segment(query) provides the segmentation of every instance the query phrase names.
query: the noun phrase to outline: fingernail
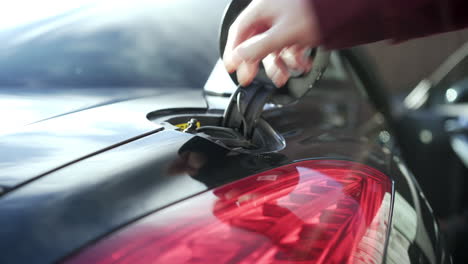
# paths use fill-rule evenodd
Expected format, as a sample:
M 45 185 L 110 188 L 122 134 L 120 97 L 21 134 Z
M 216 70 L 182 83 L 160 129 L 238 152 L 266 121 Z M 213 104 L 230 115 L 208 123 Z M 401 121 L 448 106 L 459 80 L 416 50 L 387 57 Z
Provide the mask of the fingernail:
M 223 56 L 223 62 L 226 69 L 229 73 L 231 73 L 235 71 L 235 68 L 233 67 L 232 60 L 229 55 L 230 54 L 225 53 Z
M 280 69 L 278 69 L 275 67 L 274 67 L 269 77 L 270 77 L 270 79 L 274 82 L 275 79 L 277 74 L 278 74 L 279 70 Z
M 289 78 L 289 75 L 287 74 L 285 74 L 280 71 L 279 70 L 275 78 L 277 80 L 273 82 L 275 83 L 275 85 L 279 88 L 283 87 L 285 85 Z
M 224 65 L 228 73 L 232 73 L 236 70 L 235 69 L 230 62 L 228 62 L 224 61 Z
M 273 75 L 272 80 L 276 87 L 279 88 L 282 86 L 281 83 L 280 78 L 281 72 L 280 70 L 276 70 Z
M 244 62 L 237 52 L 234 50 L 230 55 L 228 62 L 229 62 L 229 69 L 233 72 L 237 70 L 239 70 L 240 67 Z M 244 64 L 244 70 L 246 70 Z
M 243 61 L 239 66 L 237 70 L 237 79 L 240 85 L 242 86 L 246 86 L 247 82 L 246 72 L 246 65 Z

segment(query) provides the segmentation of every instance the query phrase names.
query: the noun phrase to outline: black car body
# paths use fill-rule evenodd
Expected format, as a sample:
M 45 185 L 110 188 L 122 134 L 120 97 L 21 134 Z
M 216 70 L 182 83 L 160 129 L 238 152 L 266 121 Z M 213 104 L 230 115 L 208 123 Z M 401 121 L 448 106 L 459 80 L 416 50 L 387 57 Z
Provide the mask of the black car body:
M 2 189 L 0 202 L 0 263 L 49 263 L 60 262 L 83 263 L 137 263 L 170 262 L 158 258 L 172 250 L 184 258 L 171 258 L 177 262 L 194 263 L 258 263 L 261 256 L 246 241 L 236 240 L 235 234 L 247 234 L 264 242 L 262 252 L 276 251 L 265 260 L 276 263 L 313 263 L 332 259 L 357 263 L 451 263 L 430 207 L 411 172 L 406 168 L 385 118 L 375 107 L 371 87 L 353 66 L 352 51 L 333 52 L 331 64 L 320 84 L 298 103 L 282 107 L 268 105 L 262 115 L 262 147 L 254 151 L 229 148 L 206 135 L 183 132 L 178 126 L 196 117 L 202 125 L 219 126 L 223 109 L 229 98 L 222 93 L 203 92 L 200 78 L 205 79 L 215 62 L 210 54 L 205 62 L 196 56 L 199 46 L 181 36 L 194 31 L 183 27 L 176 29 L 163 20 L 156 22 L 145 21 L 144 32 L 152 27 L 175 31 L 176 40 L 142 34 L 151 39 L 150 47 L 166 41 L 184 49 L 184 53 L 161 63 L 162 58 L 172 58 L 171 53 L 157 52 L 155 70 L 164 69 L 179 73 L 167 81 L 159 83 L 157 76 L 145 82 L 141 75 L 109 69 L 110 74 L 91 68 L 89 77 L 39 78 L 46 75 L 35 70 L 19 77 L 19 70 L 13 68 L 0 78 L 9 87 L 44 87 L 107 86 L 110 94 L 113 86 L 126 87 L 131 91 L 143 86 L 154 89 L 154 94 L 115 99 L 93 106 L 58 115 L 4 134 L 0 139 L 0 185 Z M 365 244 L 349 245 L 348 234 L 333 235 L 333 248 L 320 247 L 327 239 L 321 236 L 308 239 L 292 246 L 260 228 L 243 226 L 244 219 L 219 217 L 216 204 L 224 201 L 230 206 L 245 208 L 270 198 L 262 191 L 250 196 L 233 195 L 238 200 L 226 202 L 231 187 L 255 178 L 275 182 L 269 173 L 308 165 L 340 168 L 379 174 L 386 189 L 378 201 L 381 222 L 372 224 L 368 220 L 363 227 L 367 235 L 372 228 L 379 230 L 376 236 L 359 237 Z M 130 12 L 123 22 L 114 27 L 96 27 L 92 34 L 75 35 L 69 40 L 76 44 L 92 42 L 94 36 L 123 36 L 143 16 Z M 203 17 L 202 9 L 190 9 L 200 4 L 185 1 L 160 1 L 152 7 L 165 17 L 182 17 L 182 10 L 192 10 Z M 189 229 L 179 237 L 170 237 L 191 224 L 191 214 L 214 218 L 213 229 L 206 228 L 189 242 L 183 240 L 197 229 Z M 27 50 L 42 49 L 42 39 L 67 27 L 94 22 L 88 18 L 84 20 L 69 20 L 29 41 Z M 233 228 L 235 237 L 225 238 L 207 234 L 220 226 Z M 282 204 L 276 200 L 274 212 L 299 218 L 301 214 L 293 207 L 276 208 Z M 323 197 L 328 201 L 327 190 L 339 186 L 333 185 L 311 188 L 313 197 Z M 81 57 L 86 63 L 107 65 L 106 56 L 96 53 L 89 58 Z M 362 202 L 374 203 L 359 192 L 360 202 L 349 207 L 357 215 L 365 211 Z M 328 219 L 347 217 L 328 209 L 315 213 Z M 156 236 L 151 237 L 151 229 L 138 230 L 152 221 L 158 222 L 152 227 Z M 81 14 L 79 10 L 60 16 L 57 21 Z M 143 4 L 134 4 L 132 8 L 145 11 L 152 10 Z M 59 52 L 57 60 L 76 61 Z M 185 242 L 192 249 L 207 249 L 188 251 L 178 247 Z M 336 231 L 333 227 L 318 234 L 325 236 Z M 109 14 L 98 9 L 98 18 L 106 18 Z M 33 59 L 21 53 L 24 57 L 17 65 Z M 231 86 L 230 80 L 226 79 L 218 85 Z M 152 249 L 151 243 L 168 242 Z M 301 228 L 313 228 L 318 226 L 302 224 Z M 114 55 L 124 54 L 129 47 L 121 47 L 122 52 Z M 46 69 L 51 63 L 43 60 L 42 64 Z M 145 71 L 153 69 L 151 65 L 142 66 Z M 298 203 L 304 203 L 304 196 L 298 196 Z M 133 232 L 146 241 L 128 235 Z M 63 41 L 59 34 L 53 41 Z M 278 142 L 266 147 L 264 142 Z M 18 34 L 11 30 L 9 38 Z M 279 184 L 276 188 L 280 193 L 283 187 Z M 134 244 L 134 249 L 122 248 Z M 369 197 L 378 192 L 372 189 Z M 202 35 L 207 33 L 197 28 Z

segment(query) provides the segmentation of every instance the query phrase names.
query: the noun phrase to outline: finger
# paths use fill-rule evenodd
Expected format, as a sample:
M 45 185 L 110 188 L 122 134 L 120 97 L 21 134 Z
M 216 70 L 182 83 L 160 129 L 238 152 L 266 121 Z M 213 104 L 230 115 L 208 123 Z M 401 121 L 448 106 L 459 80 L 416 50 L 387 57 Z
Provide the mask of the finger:
M 280 24 L 274 26 L 268 30 L 260 34 L 254 36 L 245 41 L 236 48 L 235 48 L 234 52 L 238 54 L 244 61 L 259 61 L 265 58 L 269 54 L 275 52 L 273 51 L 281 50 L 285 47 L 290 46 L 289 44 L 294 42 L 294 39 L 290 36 L 290 32 L 288 32 L 287 27 L 285 27 Z
M 257 12 L 258 8 L 254 5 L 250 4 L 237 18 L 234 23 L 230 27 L 223 57 L 226 69 L 230 72 L 232 72 L 236 70 L 242 62 L 239 56 L 234 53 L 234 49 L 241 43 L 247 39 L 259 28 L 254 25 L 259 22 L 260 22 L 262 18 L 261 13 Z
M 308 73 L 312 70 L 313 66 L 313 60 L 310 60 L 306 67 L 304 71 L 304 73 Z
M 287 67 L 285 63 L 281 58 L 281 57 L 277 55 L 272 53 L 267 56 L 263 61 L 263 62 L 267 76 L 270 78 L 277 87 L 281 87 L 285 85 L 290 75 Z
M 310 72 L 313 66 L 313 61 L 314 57 L 310 55 L 312 54 L 312 48 L 308 47 L 304 47 L 298 54 L 298 56 L 301 56 L 302 60 L 302 64 L 303 64 L 305 68 L 304 72 L 306 73 Z
M 284 86 L 288 80 L 290 76 L 290 74 L 284 61 L 278 56 L 275 60 L 275 64 L 278 68 L 279 70 L 273 78 L 273 81 L 278 88 L 279 88 Z
M 294 46 L 284 49 L 283 50 L 280 54 L 281 57 L 287 66 L 289 70 L 303 71 L 305 66 L 301 63 L 303 62 L 300 57 L 297 53 L 299 52 L 299 48 L 295 44 Z
M 275 76 L 277 71 L 279 71 L 279 69 L 277 65 L 275 64 L 276 54 L 272 53 L 272 54 L 267 55 L 262 61 L 265 71 L 268 77 L 271 79 Z
M 310 67 L 312 63 L 312 59 L 313 59 L 311 55 L 312 51 L 312 48 L 308 47 L 303 47 L 299 49 L 298 50 L 296 54 L 297 58 L 296 59 L 304 66 L 302 67 L 310 68 Z
M 297 45 L 284 49 L 281 53 L 281 57 L 285 62 L 290 72 L 291 76 L 297 77 L 301 75 L 310 71 L 311 67 L 311 61 L 309 49 L 304 47 L 300 47 Z
M 242 62 L 238 68 L 237 71 L 237 78 L 240 85 L 245 87 L 249 85 L 252 82 L 256 75 L 258 71 L 258 62 L 252 63 Z

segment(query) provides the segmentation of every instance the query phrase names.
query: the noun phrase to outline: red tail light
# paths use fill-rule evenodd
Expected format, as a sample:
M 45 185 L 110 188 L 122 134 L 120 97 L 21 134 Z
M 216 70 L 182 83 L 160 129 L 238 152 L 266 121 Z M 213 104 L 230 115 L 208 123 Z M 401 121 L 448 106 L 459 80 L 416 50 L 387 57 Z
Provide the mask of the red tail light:
M 310 160 L 288 165 L 255 175 L 202 194 L 155 213 L 133 224 L 68 260 L 68 263 L 127 263 L 131 264 L 164 263 L 381 263 L 387 234 L 392 185 L 388 177 L 376 170 L 364 165 L 347 161 L 325 160 Z

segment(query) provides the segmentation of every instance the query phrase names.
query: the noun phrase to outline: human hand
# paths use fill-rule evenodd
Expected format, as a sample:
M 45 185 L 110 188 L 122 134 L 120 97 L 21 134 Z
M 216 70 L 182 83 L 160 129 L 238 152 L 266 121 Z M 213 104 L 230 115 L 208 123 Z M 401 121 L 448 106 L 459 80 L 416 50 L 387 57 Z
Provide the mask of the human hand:
M 259 62 L 263 61 L 267 75 L 274 82 L 277 87 L 281 87 L 286 83 L 290 76 L 288 68 L 306 72 L 310 70 L 311 62 L 305 54 L 307 50 L 318 45 L 320 41 L 320 35 L 314 10 L 310 0 L 253 0 L 249 5 L 238 17 L 230 28 L 223 58 L 226 68 L 230 73 L 237 71 L 238 80 L 241 85 L 246 86 L 251 83 L 258 71 Z

